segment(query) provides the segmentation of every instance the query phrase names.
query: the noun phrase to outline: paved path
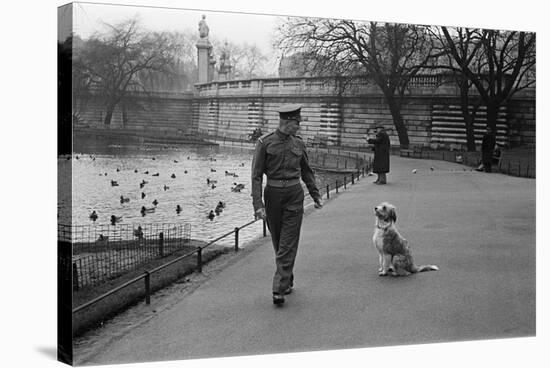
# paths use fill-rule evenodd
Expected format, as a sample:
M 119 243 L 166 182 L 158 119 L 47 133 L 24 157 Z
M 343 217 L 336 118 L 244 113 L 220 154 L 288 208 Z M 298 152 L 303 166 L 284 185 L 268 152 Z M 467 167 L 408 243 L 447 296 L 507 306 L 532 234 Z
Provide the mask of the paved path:
M 271 304 L 270 288 L 273 269 L 273 251 L 268 238 L 256 249 L 242 254 L 225 268 L 205 281 L 187 296 L 113 339 L 96 332 L 96 340 L 92 348 L 76 350 L 76 363 L 81 364 L 99 364 L 306 351 L 401 344 L 528 336 L 535 335 L 535 180 L 463 170 L 463 166 L 445 162 L 392 157 L 392 169 L 386 186 L 372 185 L 373 177 L 366 177 L 327 203 L 323 209 L 313 211 L 305 217 L 295 271 L 296 289 L 281 309 Z M 389 201 L 397 206 L 398 227 L 411 245 L 418 264 L 438 264 L 440 271 L 417 274 L 406 278 L 383 278 L 377 276 L 377 255 L 371 243 L 374 220 L 372 207 L 382 201 Z M 156 300 L 153 296 L 151 308 L 155 307 Z

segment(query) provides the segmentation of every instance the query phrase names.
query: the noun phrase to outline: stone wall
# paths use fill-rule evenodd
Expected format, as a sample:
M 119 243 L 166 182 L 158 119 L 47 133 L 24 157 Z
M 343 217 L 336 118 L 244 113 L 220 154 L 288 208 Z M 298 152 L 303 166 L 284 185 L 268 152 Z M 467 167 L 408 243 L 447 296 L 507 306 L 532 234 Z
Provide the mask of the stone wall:
M 279 106 L 289 103 L 299 103 L 303 105 L 302 112 L 304 119 L 299 133 L 304 140 L 324 140 L 329 145 L 341 145 L 351 147 L 366 147 L 366 136 L 373 133 L 374 126 L 381 124 L 387 128 L 392 145 L 399 145 L 392 118 L 386 103 L 377 86 L 364 80 L 358 80 L 343 90 L 337 80 L 313 78 L 287 78 L 216 82 L 197 85 L 195 94 L 138 94 L 128 98 L 116 108 L 111 127 L 150 131 L 198 132 L 214 136 L 235 139 L 246 139 L 258 127 L 265 133 L 276 130 L 279 122 L 277 110 Z M 402 105 L 402 113 L 411 144 L 435 148 L 461 148 L 464 140 L 460 133 L 463 123 L 460 116 L 456 114 L 456 107 L 460 104 L 457 91 L 453 84 L 445 83 L 441 76 L 427 76 L 414 79 Z M 535 90 L 531 89 L 519 94 L 506 106 L 499 132 L 499 141 L 511 147 L 535 145 Z M 82 124 L 97 127 L 103 127 L 104 107 L 97 95 L 88 102 Z M 447 110 L 452 126 L 438 127 L 439 132 L 433 129 L 435 122 Z M 482 114 L 476 125 L 476 138 L 479 143 L 485 124 Z M 452 133 L 440 135 L 448 129 Z
M 358 80 L 339 94 L 338 81 L 318 78 L 288 78 L 242 81 L 214 82 L 197 86 L 199 110 L 198 129 L 210 135 L 238 139 L 246 137 L 258 126 L 264 133 L 276 129 L 278 122 L 277 107 L 287 103 L 299 103 L 303 105 L 300 135 L 306 140 L 324 139 L 329 145 L 341 145 L 351 147 L 362 147 L 366 145 L 365 137 L 373 132 L 374 125 L 382 124 L 388 129 L 392 145 L 399 145 L 391 114 L 377 86 L 364 80 Z M 451 83 L 446 83 L 442 76 L 427 76 L 414 79 L 402 105 L 402 113 L 411 144 L 435 148 L 462 148 L 465 144 L 464 134 L 460 132 L 463 125 L 460 115 L 458 121 L 449 123 L 450 127 L 441 129 L 437 134 L 431 135 L 435 109 L 444 116 L 447 111 L 451 121 L 456 118 L 456 106 L 460 105 L 457 88 Z M 534 89 L 519 95 L 503 109 L 502 124 L 499 128 L 497 139 L 501 144 L 514 147 L 520 145 L 534 145 L 535 117 Z M 484 130 L 485 118 L 482 110 L 476 121 L 476 140 L 479 145 Z M 446 128 L 451 132 L 445 133 Z
M 535 147 L 536 143 L 536 104 L 534 99 L 515 99 L 510 102 L 508 106 L 508 124 L 510 132 L 510 143 L 512 147 Z

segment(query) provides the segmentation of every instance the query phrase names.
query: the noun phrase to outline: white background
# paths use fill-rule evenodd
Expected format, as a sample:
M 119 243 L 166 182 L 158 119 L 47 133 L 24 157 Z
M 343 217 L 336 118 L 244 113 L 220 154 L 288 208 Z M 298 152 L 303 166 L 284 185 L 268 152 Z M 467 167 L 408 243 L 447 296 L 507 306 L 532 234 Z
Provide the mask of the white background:
M 0 293 L 1 317 L 0 365 L 7 367 L 58 367 L 63 365 L 55 361 L 56 341 L 56 112 L 56 55 L 57 7 L 64 2 L 49 0 L 12 2 L 1 4 L 1 92 L 2 164 L 0 212 L 2 216 Z M 548 250 L 545 208 L 547 196 L 543 191 L 547 183 L 546 147 L 544 141 L 548 136 L 548 46 L 548 12 L 541 1 L 486 1 L 474 0 L 442 1 L 404 0 L 376 1 L 376 6 L 366 1 L 279 0 L 268 2 L 237 0 L 228 1 L 218 0 L 187 1 L 151 0 L 132 1 L 118 0 L 123 4 L 148 5 L 215 10 L 241 11 L 282 15 L 298 15 L 444 25 L 457 25 L 504 29 L 517 29 L 537 32 L 537 145 L 538 149 L 537 192 L 537 338 L 529 338 L 378 348 L 371 348 L 312 353 L 150 363 L 125 365 L 129 367 L 212 367 L 220 366 L 269 367 L 302 365 L 329 366 L 348 364 L 353 366 L 400 365 L 455 367 L 519 367 L 547 361 L 548 330 Z

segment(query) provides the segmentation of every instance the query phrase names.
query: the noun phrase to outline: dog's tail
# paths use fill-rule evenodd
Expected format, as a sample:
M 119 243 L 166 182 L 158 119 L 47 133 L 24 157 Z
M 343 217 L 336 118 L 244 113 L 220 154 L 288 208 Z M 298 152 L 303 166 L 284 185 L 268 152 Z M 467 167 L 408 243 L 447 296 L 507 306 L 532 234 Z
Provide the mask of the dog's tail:
M 421 266 L 416 266 L 416 272 L 437 271 L 439 270 L 439 267 L 435 265 L 419 265 Z

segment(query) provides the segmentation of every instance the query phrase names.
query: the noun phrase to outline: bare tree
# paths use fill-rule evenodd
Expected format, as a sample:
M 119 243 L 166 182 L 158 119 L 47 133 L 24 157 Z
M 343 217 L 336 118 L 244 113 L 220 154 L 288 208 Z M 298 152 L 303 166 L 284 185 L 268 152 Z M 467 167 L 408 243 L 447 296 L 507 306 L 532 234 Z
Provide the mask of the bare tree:
M 238 44 L 226 41 L 222 42 L 217 39 L 213 39 L 214 50 L 218 50 L 219 53 L 225 52 L 226 55 L 229 55 L 229 63 L 233 69 L 233 75 L 237 78 L 249 79 L 261 77 L 265 75 L 264 68 L 268 58 L 256 44 L 250 44 L 246 43 L 242 44 Z
M 166 33 L 153 33 L 141 31 L 137 19 L 132 19 L 116 25 L 107 25 L 109 31 L 105 34 L 95 34 L 88 40 L 77 57 L 83 68 L 82 72 L 88 76 L 89 84 L 94 91 L 104 98 L 106 113 L 104 120 L 104 125 L 109 125 L 114 111 L 116 107 L 130 91 L 147 91 L 147 87 L 143 82 L 143 75 L 147 72 L 170 73 L 175 63 L 175 55 L 179 46 L 170 40 Z
M 244 54 L 242 62 L 239 66 L 239 70 L 243 77 L 250 79 L 255 77 L 259 77 L 266 73 L 264 71 L 264 66 L 268 59 L 258 46 L 254 44 L 250 45 L 245 43 L 243 49 L 243 54 Z
M 536 39 L 534 33 L 480 29 L 456 28 L 440 27 L 435 33 L 439 40 L 443 54 L 450 58 L 447 65 L 441 64 L 440 68 L 451 70 L 459 83 L 463 115 L 466 123 L 467 131 L 467 142 L 468 150 L 475 150 L 475 140 L 473 130 L 473 123 L 475 119 L 476 107 L 483 103 L 487 109 L 487 123 L 495 133 L 499 108 L 507 103 L 513 95 L 521 90 L 535 85 L 536 49 Z M 473 99 L 475 103 L 473 111 L 469 112 L 468 105 Z M 471 95 L 472 86 L 477 91 L 477 95 Z
M 409 143 L 408 133 L 401 112 L 402 103 L 410 80 L 432 60 L 431 50 L 432 44 L 425 26 L 371 22 L 367 23 L 345 20 L 302 18 L 288 18 L 285 23 L 278 27 L 278 45 L 285 54 L 300 52 L 304 57 L 304 63 L 316 75 L 334 75 L 344 77 L 354 76 L 358 73 L 365 75 L 381 89 L 389 108 L 402 148 L 408 148 Z
M 88 68 L 84 65 L 82 59 L 76 56 L 72 61 L 72 76 L 71 74 L 72 82 L 72 115 L 73 123 L 78 123 L 83 121 L 83 115 L 92 96 L 92 78 L 88 72 Z M 79 53 L 85 43 L 79 36 L 74 35 L 72 45 L 75 55 L 79 55 Z
M 433 68 L 447 71 L 455 82 L 460 91 L 461 111 L 465 123 L 466 139 L 467 151 L 475 151 L 475 136 L 474 125 L 477 113 L 483 102 L 479 95 L 471 95 L 472 83 L 461 71 L 448 48 L 447 44 L 441 31 L 441 27 L 432 27 L 430 30 L 435 40 L 435 48 L 438 53 L 438 63 L 432 66 Z M 475 41 L 479 37 L 475 29 L 460 28 L 453 32 L 453 37 L 457 40 L 456 49 L 463 59 L 463 62 L 472 65 L 478 62 L 483 58 L 479 49 L 480 43 Z
M 138 77 L 147 90 L 152 91 L 183 91 L 191 88 L 192 85 L 198 81 L 198 69 L 196 61 L 196 44 L 198 37 L 194 32 L 171 32 L 164 34 L 169 44 L 173 46 L 171 49 L 173 62 L 168 64 L 164 70 L 160 72 L 152 69 L 145 70 L 139 73 Z

